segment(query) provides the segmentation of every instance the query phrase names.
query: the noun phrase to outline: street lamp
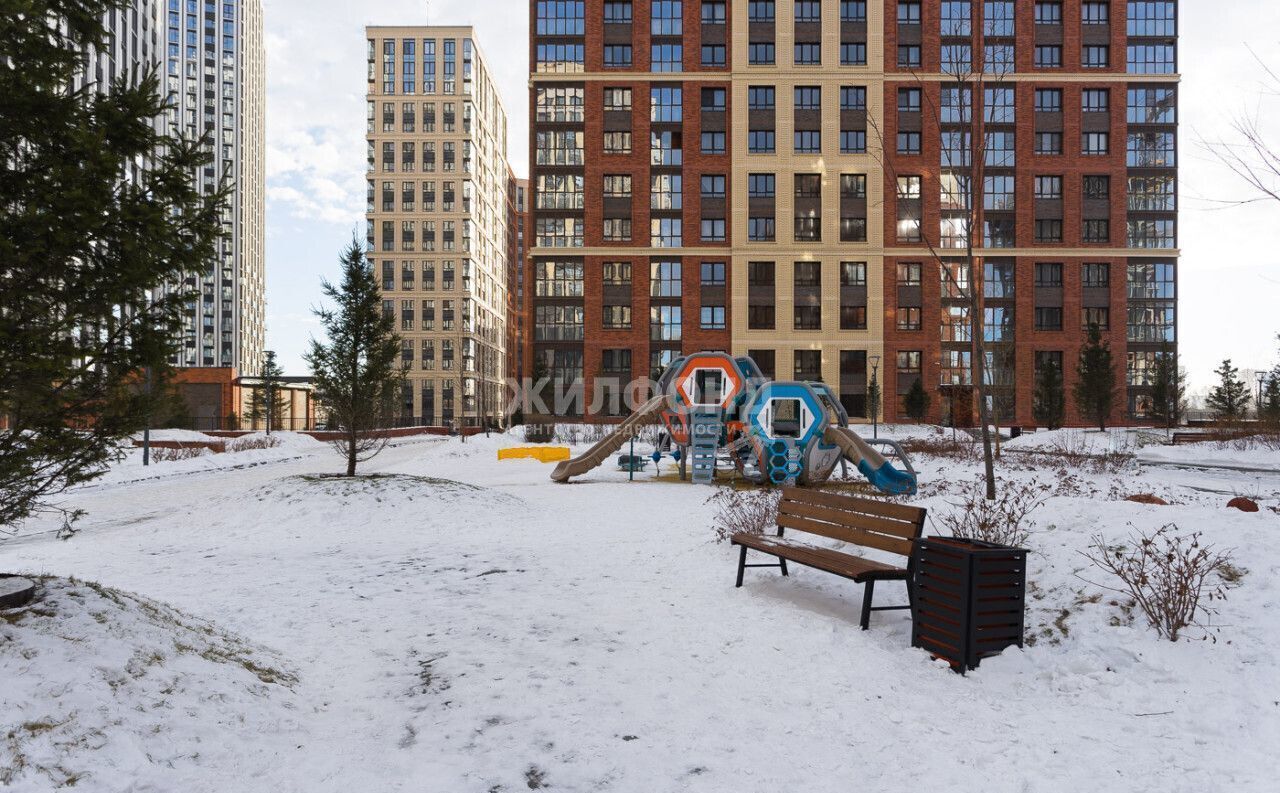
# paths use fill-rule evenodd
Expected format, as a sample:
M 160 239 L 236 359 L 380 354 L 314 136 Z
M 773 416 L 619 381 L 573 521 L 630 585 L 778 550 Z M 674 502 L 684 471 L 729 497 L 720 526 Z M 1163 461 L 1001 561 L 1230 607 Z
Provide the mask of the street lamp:
M 878 416 L 880 396 L 878 382 L 878 368 L 881 361 L 881 357 L 879 354 L 870 356 L 870 360 L 872 367 L 871 389 L 872 393 L 872 403 L 871 407 L 873 422 L 873 439 L 878 438 Z

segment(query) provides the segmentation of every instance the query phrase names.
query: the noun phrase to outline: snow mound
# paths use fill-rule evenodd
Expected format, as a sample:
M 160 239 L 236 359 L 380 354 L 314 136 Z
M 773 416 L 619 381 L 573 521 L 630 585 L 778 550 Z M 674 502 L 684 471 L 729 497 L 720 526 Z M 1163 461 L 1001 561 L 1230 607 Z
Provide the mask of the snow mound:
M 248 497 L 291 509 L 315 510 L 331 516 L 336 508 L 364 508 L 372 501 L 392 507 L 409 502 L 422 502 L 423 507 L 447 507 L 454 509 L 504 510 L 522 506 L 524 502 L 519 498 L 487 488 L 449 479 L 404 474 L 380 473 L 353 477 L 314 474 L 287 477 L 265 485 L 251 492 Z
M 141 596 L 74 579 L 42 578 L 36 600 L 24 608 L 0 611 L 0 679 L 5 680 L 0 730 L 0 787 L 32 790 L 75 785 L 102 792 L 164 788 L 163 781 L 177 769 L 241 767 L 247 775 L 269 768 L 274 754 L 289 745 L 299 729 L 299 702 L 293 690 L 297 678 L 278 657 L 208 623 Z M 252 748 L 223 740 L 228 733 L 258 735 L 266 740 Z

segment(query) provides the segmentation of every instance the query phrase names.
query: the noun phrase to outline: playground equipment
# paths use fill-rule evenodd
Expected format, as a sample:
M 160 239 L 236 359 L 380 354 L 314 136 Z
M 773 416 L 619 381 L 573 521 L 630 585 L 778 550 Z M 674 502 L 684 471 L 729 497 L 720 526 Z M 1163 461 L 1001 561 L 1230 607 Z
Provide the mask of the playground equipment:
M 562 446 L 527 446 L 523 447 L 508 447 L 497 450 L 497 460 L 522 459 L 535 459 L 545 463 L 562 461 L 570 459 L 570 448 Z
M 726 455 L 738 472 L 750 482 L 780 485 L 807 485 L 825 482 L 843 459 L 853 463 L 875 488 L 890 494 L 914 494 L 917 476 L 904 451 L 895 442 L 884 440 L 867 442 L 849 428 L 848 416 L 834 393 L 823 383 L 769 381 L 750 357 L 734 357 L 718 352 L 700 352 L 675 360 L 658 379 L 658 393 L 608 435 L 581 456 L 559 463 L 550 478 L 561 483 L 595 468 L 648 426 L 661 422 L 672 445 L 677 446 L 683 471 L 686 465 L 694 482 L 713 483 L 719 456 Z M 905 471 L 894 467 L 875 446 L 886 447 L 901 462 Z

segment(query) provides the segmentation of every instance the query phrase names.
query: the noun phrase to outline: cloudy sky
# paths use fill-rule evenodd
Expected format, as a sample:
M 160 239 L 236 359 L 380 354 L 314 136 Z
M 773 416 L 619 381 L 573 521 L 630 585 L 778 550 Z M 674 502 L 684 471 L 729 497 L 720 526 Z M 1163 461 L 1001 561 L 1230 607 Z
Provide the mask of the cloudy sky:
M 369 0 L 360 4 L 337 0 L 264 0 L 268 65 L 267 207 L 268 345 L 279 353 L 289 374 L 306 372 L 301 356 L 309 337 L 318 330 L 309 310 L 318 298 L 320 277 L 334 277 L 339 250 L 364 223 L 364 24 L 468 24 L 476 26 L 478 42 L 497 78 L 510 119 L 511 142 L 527 141 L 527 2 L 523 0 Z M 1280 72 L 1280 5 L 1271 0 L 1231 0 L 1228 4 L 1193 0 L 1182 4 L 1180 139 L 1181 350 L 1194 387 L 1203 387 L 1217 363 L 1229 356 L 1242 368 L 1269 367 L 1276 361 L 1280 316 L 1280 205 L 1274 202 L 1235 207 L 1222 202 L 1246 196 L 1245 188 L 1197 143 L 1231 137 L 1230 120 L 1242 114 L 1257 114 L 1280 143 L 1280 88 L 1266 92 L 1263 73 L 1250 49 Z M 509 154 L 517 174 L 527 175 L 527 146 L 514 145 Z

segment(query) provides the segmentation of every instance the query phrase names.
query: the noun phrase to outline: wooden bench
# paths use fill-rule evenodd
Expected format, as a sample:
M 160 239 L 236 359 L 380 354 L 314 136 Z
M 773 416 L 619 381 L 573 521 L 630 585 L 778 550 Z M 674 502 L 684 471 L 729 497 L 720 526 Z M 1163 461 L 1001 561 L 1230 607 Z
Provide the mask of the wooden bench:
M 741 546 L 736 587 L 742 587 L 745 567 L 778 567 L 786 577 L 788 560 L 865 584 L 860 625 L 867 630 L 871 611 L 906 609 L 911 605 L 872 607 L 875 582 L 885 580 L 907 581 L 909 600 L 911 596 L 910 579 L 914 542 L 921 536 L 926 509 L 802 488 L 786 487 L 779 503 L 776 536 L 746 533 L 733 534 L 732 544 Z M 897 566 L 832 549 L 812 545 L 783 536 L 786 529 L 904 556 L 907 566 Z M 778 563 L 747 564 L 748 549 L 777 557 Z

